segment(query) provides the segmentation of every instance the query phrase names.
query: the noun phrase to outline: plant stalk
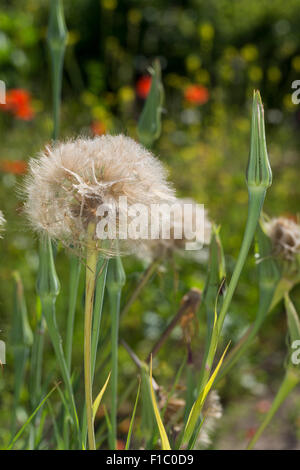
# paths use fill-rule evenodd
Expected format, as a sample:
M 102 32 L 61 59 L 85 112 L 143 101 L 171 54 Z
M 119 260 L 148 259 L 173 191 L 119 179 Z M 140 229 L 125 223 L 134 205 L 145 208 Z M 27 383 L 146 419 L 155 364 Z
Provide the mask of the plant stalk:
M 88 228 L 88 242 L 86 260 L 86 280 L 85 303 L 84 341 L 84 372 L 85 394 L 87 425 L 89 449 L 92 450 L 96 450 L 95 436 L 94 431 L 93 406 L 92 393 L 92 360 L 91 349 L 92 345 L 91 338 L 92 330 L 93 310 L 95 287 L 98 253 L 94 243 L 95 225 L 91 223 Z

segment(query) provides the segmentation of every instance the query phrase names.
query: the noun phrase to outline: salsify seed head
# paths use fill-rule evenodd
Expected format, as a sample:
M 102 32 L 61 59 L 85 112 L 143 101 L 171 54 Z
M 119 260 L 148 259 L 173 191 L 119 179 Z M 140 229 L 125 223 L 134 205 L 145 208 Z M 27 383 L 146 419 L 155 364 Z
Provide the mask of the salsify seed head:
M 284 260 L 288 261 L 292 261 L 295 259 L 296 255 L 300 253 L 300 225 L 293 220 L 285 217 L 281 217 L 277 218 L 274 218 L 266 223 L 266 229 L 267 233 L 271 239 L 273 250 L 274 255 L 280 257 Z
M 26 199 L 25 211 L 33 229 L 41 233 L 45 232 L 53 239 L 61 241 L 68 246 L 83 248 L 87 240 L 87 227 L 91 224 L 97 224 L 99 220 L 97 210 L 100 205 L 110 207 L 118 207 L 119 197 L 126 197 L 128 205 L 139 204 L 149 206 L 153 203 L 160 203 L 174 199 L 173 190 L 167 182 L 166 173 L 160 162 L 147 150 L 132 139 L 123 135 L 105 135 L 95 138 L 79 138 L 55 144 L 53 148 L 48 147 L 35 158 L 30 160 L 28 174 L 25 186 Z M 114 249 L 112 241 L 107 251 L 113 253 Z M 104 250 L 103 245 L 99 241 L 98 248 Z
M 219 418 L 222 418 L 223 410 L 219 395 L 216 390 L 212 390 L 208 395 L 204 405 L 203 410 L 204 422 L 199 434 L 197 441 L 195 445 L 195 449 L 199 449 L 207 447 L 211 444 L 211 438 L 217 426 Z

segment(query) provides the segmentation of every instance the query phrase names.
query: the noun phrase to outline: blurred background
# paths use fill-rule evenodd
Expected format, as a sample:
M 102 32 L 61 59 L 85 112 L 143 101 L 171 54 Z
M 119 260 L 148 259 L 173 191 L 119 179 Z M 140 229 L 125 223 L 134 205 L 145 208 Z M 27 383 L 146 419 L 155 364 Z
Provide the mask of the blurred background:
M 265 107 L 267 143 L 274 179 L 265 203 L 265 211 L 269 216 L 296 215 L 299 208 L 300 106 L 292 102 L 292 82 L 300 78 L 300 9 L 298 0 L 183 0 L 75 0 L 63 0 L 68 33 L 63 80 L 61 122 L 61 138 L 122 132 L 137 139 L 136 124 L 152 82 L 148 70 L 156 57 L 160 61 L 165 94 L 162 135 L 153 149 L 168 169 L 179 196 L 192 198 L 206 206 L 212 220 L 221 226 L 228 276 L 232 270 L 241 241 L 246 218 L 247 194 L 244 175 L 248 156 L 252 91 L 259 88 Z M 8 221 L 5 237 L 0 243 L 0 336 L 7 344 L 7 365 L 0 378 L 0 439 L 6 439 L 13 375 L 11 366 L 10 337 L 13 299 L 12 272 L 18 270 L 24 283 L 30 323 L 33 328 L 36 322 L 35 283 L 38 261 L 36 238 L 30 231 L 22 214 L 21 188 L 28 158 L 36 154 L 51 138 L 52 129 L 50 72 L 46 36 L 50 3 L 45 0 L 2 0 L 0 11 L 0 79 L 6 83 L 7 104 L 0 106 L 0 207 Z M 283 308 L 280 304 L 267 322 L 247 357 L 241 360 L 219 389 L 224 411 L 213 445 L 216 448 L 243 448 L 269 406 L 284 372 L 286 324 Z M 143 360 L 176 310 L 183 295 L 192 287 L 203 289 L 208 254 L 204 249 L 198 259 L 175 258 L 167 261 L 121 323 L 121 336 Z M 225 339 L 235 342 L 255 316 L 257 301 L 257 276 L 254 257 L 250 255 L 225 325 Z M 300 400 L 295 391 L 258 445 L 267 448 L 300 448 Z M 186 348 L 179 326 L 159 354 L 155 367 L 157 382 L 167 386 L 172 380 Z M 81 288 L 74 343 L 74 365 L 82 367 L 82 292 Z M 136 368 L 125 350 L 120 346 L 120 390 L 136 373 Z M 145 267 L 142 262 L 126 257 L 127 282 L 126 299 Z M 63 282 L 57 309 L 62 333 L 65 324 L 68 293 L 67 282 Z M 68 256 L 58 247 L 57 268 L 60 279 L 68 279 Z M 203 345 L 197 335 L 191 343 L 196 368 L 200 364 Z M 49 344 L 45 375 L 56 365 Z M 101 384 L 109 366 L 106 362 L 95 380 Z M 300 291 L 295 289 L 292 296 L 296 306 L 300 310 Z M 132 399 L 124 403 L 124 417 L 131 409 Z M 103 329 L 108 328 L 109 319 L 104 306 Z M 24 387 L 22 399 L 25 404 L 29 393 Z

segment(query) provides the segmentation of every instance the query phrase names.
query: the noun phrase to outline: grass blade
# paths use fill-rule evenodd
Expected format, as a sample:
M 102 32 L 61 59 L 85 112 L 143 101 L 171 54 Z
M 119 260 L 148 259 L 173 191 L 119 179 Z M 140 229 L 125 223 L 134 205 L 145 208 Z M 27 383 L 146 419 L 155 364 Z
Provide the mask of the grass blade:
M 125 448 L 125 450 L 129 450 L 129 449 L 131 438 L 133 427 L 136 411 L 140 393 L 141 384 L 141 380 L 139 380 L 139 384 L 137 394 L 133 411 L 132 416 L 130 422 L 127 438 Z
M 20 437 L 23 433 L 27 426 L 32 420 L 37 413 L 44 404 L 56 389 L 58 386 L 59 385 L 55 385 L 46 396 L 40 403 L 33 412 L 21 428 L 12 440 L 7 449 L 7 450 L 11 450 L 15 443 Z
M 155 416 L 161 439 L 162 445 L 162 449 L 165 450 L 171 450 L 171 449 L 167 434 L 164 427 L 159 411 L 156 400 L 153 387 L 152 378 L 152 358 L 151 356 L 150 363 L 150 386 L 152 403 L 153 409 Z
M 109 374 L 106 381 L 96 398 L 93 404 L 93 419 L 95 419 L 96 414 L 100 405 L 102 398 L 105 392 L 110 379 L 111 373 L 109 373 Z

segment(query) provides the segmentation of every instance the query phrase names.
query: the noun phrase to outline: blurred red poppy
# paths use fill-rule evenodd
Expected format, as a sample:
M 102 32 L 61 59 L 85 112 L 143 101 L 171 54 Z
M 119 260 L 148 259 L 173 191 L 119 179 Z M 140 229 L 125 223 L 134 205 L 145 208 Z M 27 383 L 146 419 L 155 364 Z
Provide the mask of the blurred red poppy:
M 94 136 L 98 135 L 98 136 L 102 135 L 106 133 L 106 126 L 103 122 L 96 120 L 97 121 L 93 121 L 90 127 L 91 127 L 91 130 Z
M 21 175 L 26 173 L 27 171 L 27 164 L 25 161 L 21 160 L 9 161 L 11 160 L 4 160 L 0 161 L 0 171 L 17 175 Z
M 186 100 L 190 103 L 198 105 L 202 105 L 206 103 L 209 99 L 209 92 L 207 88 L 203 86 L 199 85 L 189 85 L 186 89 L 184 93 L 184 96 Z
M 124 441 L 123 441 L 119 439 L 118 439 L 116 444 L 117 450 L 123 450 L 125 449 L 125 445 Z
M 10 112 L 16 117 L 22 120 L 30 120 L 34 117 L 34 113 L 31 104 L 31 96 L 26 90 L 22 89 L 12 89 L 6 92 L 6 103 L 0 105 L 3 110 Z
M 148 95 L 151 89 L 152 77 L 148 75 L 146 75 L 139 78 L 136 84 L 136 92 L 139 98 L 145 99 Z
M 257 430 L 255 427 L 251 427 L 248 429 L 247 430 L 245 434 L 247 439 L 251 439 L 255 434 Z

